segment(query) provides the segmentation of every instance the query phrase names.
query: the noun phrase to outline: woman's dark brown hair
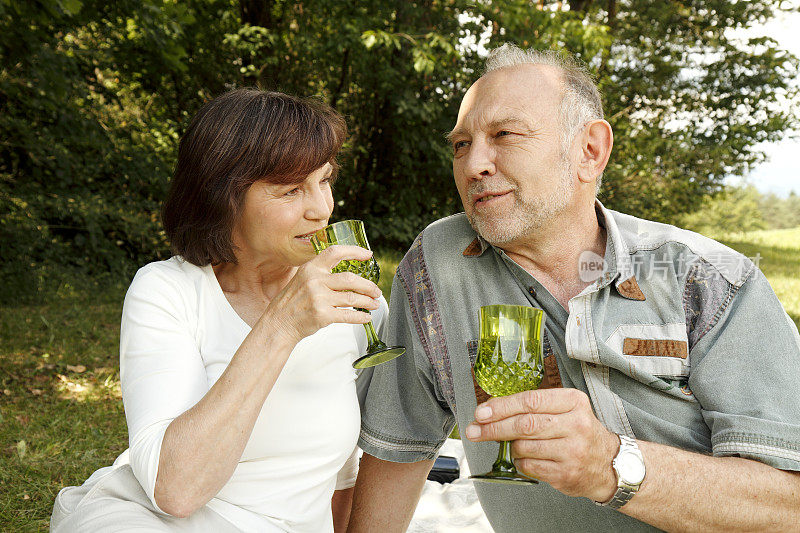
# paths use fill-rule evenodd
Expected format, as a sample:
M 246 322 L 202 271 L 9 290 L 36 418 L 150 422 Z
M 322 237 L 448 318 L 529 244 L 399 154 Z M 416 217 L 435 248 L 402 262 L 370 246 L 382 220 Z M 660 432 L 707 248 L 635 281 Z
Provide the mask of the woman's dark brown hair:
M 277 184 L 293 184 L 302 182 L 310 173 L 330 162 L 337 171 L 335 158 L 346 137 L 346 126 L 343 117 L 324 103 L 310 99 L 303 99 L 280 93 L 237 88 L 206 103 L 194 117 L 179 144 L 177 165 L 162 211 L 162 221 L 173 252 L 197 266 L 236 261 L 231 233 L 239 218 L 245 194 L 252 184 L 261 180 Z

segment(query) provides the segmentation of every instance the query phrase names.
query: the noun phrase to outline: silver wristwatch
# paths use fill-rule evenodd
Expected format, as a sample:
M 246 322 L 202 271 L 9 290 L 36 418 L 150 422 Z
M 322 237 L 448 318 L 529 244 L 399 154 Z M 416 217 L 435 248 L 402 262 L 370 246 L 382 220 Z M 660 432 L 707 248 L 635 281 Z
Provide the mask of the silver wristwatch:
M 599 505 L 617 509 L 629 502 L 639 489 L 645 477 L 646 471 L 643 457 L 635 440 L 623 435 L 618 435 L 620 440 L 619 450 L 612 462 L 612 466 L 617 476 L 617 490 L 610 500 L 603 502 L 594 502 Z

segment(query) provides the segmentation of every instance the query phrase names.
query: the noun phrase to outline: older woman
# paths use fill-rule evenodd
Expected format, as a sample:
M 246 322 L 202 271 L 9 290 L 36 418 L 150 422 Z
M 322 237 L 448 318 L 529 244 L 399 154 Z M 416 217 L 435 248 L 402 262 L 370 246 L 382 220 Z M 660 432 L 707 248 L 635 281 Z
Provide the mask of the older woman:
M 180 144 L 175 175 L 161 215 L 176 256 L 140 268 L 128 290 L 123 309 L 120 350 L 122 389 L 131 446 L 111 466 L 95 472 L 83 486 L 63 489 L 57 497 L 51 523 L 51 531 L 179 530 L 184 531 L 330 531 L 346 524 L 350 491 L 355 479 L 355 447 L 359 430 L 359 410 L 352 361 L 366 348 L 362 325 L 372 318 L 354 307 L 369 309 L 379 325 L 387 307 L 376 284 L 349 273 L 331 274 L 331 268 L 343 259 L 367 260 L 372 252 L 356 247 L 334 246 L 316 257 L 308 237 L 327 224 L 333 208 L 331 185 L 337 174 L 336 156 L 345 138 L 344 120 L 326 105 L 281 94 L 237 89 L 206 104 L 194 118 Z

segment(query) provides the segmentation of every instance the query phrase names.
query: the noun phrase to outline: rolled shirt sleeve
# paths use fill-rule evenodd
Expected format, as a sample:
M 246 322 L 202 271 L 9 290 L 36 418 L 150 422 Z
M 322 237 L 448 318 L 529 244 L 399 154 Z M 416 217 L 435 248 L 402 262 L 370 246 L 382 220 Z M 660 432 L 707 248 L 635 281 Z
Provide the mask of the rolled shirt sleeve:
M 129 434 L 130 462 L 133 472 L 155 507 L 162 512 L 155 502 L 154 491 L 162 443 L 169 423 L 197 403 L 209 390 L 204 364 L 195 341 L 185 302 L 191 291 L 181 291 L 174 281 L 165 278 L 159 273 L 145 268 L 138 272 L 127 293 L 123 307 L 120 340 L 120 369 L 122 394 Z
M 433 459 L 451 431 L 455 423 L 455 417 L 437 387 L 431 365 L 419 339 L 412 319 L 408 296 L 397 275 L 393 282 L 389 315 L 384 332 L 386 345 L 400 345 L 406 347 L 406 353 L 389 362 L 365 370 L 360 378 L 360 396 L 362 416 L 362 426 L 358 445 L 367 453 L 383 460 L 406 463 Z
M 800 470 L 800 397 L 797 386 L 800 381 L 800 336 L 794 323 L 790 320 L 761 271 L 756 268 L 734 295 L 728 306 L 713 328 L 700 339 L 690 352 L 691 368 L 689 386 L 702 407 L 702 414 L 711 432 L 712 450 L 715 457 L 736 455 L 756 460 L 783 470 Z

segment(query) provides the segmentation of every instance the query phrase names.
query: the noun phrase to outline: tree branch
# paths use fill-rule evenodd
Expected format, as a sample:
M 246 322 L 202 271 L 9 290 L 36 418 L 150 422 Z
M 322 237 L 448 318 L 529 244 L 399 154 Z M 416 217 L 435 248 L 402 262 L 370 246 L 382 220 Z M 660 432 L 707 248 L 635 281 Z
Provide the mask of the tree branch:
M 331 96 L 330 104 L 333 109 L 336 109 L 339 94 L 342 94 L 346 85 L 350 49 L 346 48 L 343 55 L 341 67 L 341 73 L 338 86 Z

